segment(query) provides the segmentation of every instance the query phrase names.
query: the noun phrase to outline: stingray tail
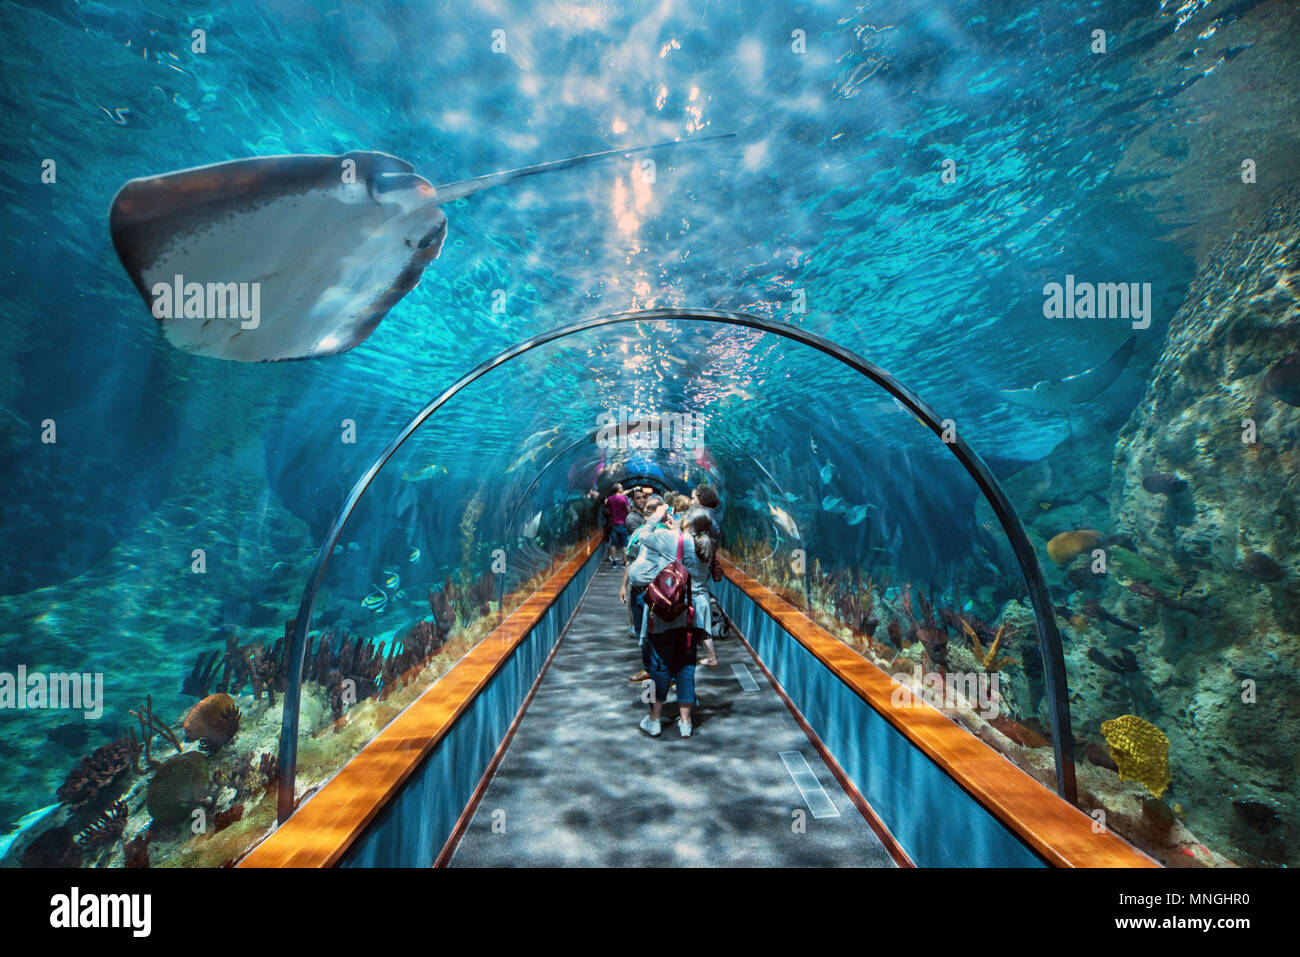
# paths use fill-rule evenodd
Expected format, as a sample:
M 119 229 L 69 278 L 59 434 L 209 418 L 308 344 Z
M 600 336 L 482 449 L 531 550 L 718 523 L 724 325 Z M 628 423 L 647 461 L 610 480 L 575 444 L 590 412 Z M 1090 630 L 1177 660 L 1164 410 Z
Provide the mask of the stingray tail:
M 671 141 L 640 147 L 600 151 L 507 171 L 493 173 L 436 187 L 436 200 L 441 204 L 487 189 L 497 187 L 521 178 L 547 172 L 557 171 L 608 159 L 620 158 L 642 153 L 667 150 L 675 148 L 736 137 L 737 133 L 727 133 L 676 141 Z

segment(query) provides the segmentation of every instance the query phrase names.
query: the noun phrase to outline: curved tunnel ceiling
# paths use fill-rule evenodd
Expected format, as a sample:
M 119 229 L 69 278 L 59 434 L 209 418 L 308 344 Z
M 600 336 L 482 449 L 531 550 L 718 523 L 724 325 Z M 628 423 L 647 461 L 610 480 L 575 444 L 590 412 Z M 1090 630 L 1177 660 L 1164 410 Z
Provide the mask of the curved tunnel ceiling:
M 392 550 L 394 528 L 410 542 L 416 524 L 432 514 L 442 525 L 422 529 L 443 547 L 452 539 L 447 518 L 460 512 L 461 566 L 471 566 L 473 540 L 528 553 L 543 530 L 543 519 L 570 531 L 594 510 L 594 488 L 621 475 L 653 474 L 690 483 L 691 469 L 719 486 L 740 537 L 798 544 L 813 562 L 823 522 L 858 531 L 838 537 L 838 559 L 847 551 L 873 571 L 876 557 L 885 555 L 898 582 L 913 580 L 941 596 L 973 556 L 953 551 L 952 522 L 974 523 L 974 499 L 983 492 L 1000 521 L 1007 550 L 983 558 L 990 567 L 1018 563 L 1036 618 L 1054 716 L 1054 739 L 1061 792 L 1074 796 L 1063 661 L 1052 607 L 1034 551 L 989 469 L 967 445 L 958 420 L 942 417 L 886 372 L 815 334 L 759 318 L 709 310 L 654 310 L 600 317 L 540 335 L 511 347 L 465 374 L 408 421 L 361 475 L 324 538 L 296 619 L 290 681 L 299 673 L 316 597 L 346 527 L 349 538 L 368 524 L 379 528 L 369 544 Z M 647 450 L 604 447 L 601 431 L 624 418 L 622 410 L 699 415 L 704 422 L 704 442 Z M 564 386 L 540 390 L 543 399 L 521 410 L 512 391 L 498 387 L 501 375 Z M 281 764 L 291 776 L 296 746 L 296 700 L 286 700 Z M 768 376 L 763 401 L 744 388 L 746 357 L 758 354 Z M 726 355 L 728 387 L 720 391 L 705 371 L 716 355 Z M 499 473 L 506 480 L 493 503 L 482 500 L 483 475 Z M 684 369 L 676 373 L 644 358 L 655 354 Z M 293 795 L 292 779 L 282 781 L 281 794 Z M 609 334 L 627 325 L 636 336 Z

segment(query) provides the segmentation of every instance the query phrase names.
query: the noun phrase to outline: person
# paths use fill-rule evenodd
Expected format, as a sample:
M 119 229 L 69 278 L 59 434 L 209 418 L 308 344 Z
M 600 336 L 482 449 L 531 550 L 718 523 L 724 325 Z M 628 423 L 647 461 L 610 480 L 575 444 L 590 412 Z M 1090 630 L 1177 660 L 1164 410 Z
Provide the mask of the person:
M 631 537 L 626 550 L 623 582 L 620 591 L 620 601 L 628 605 L 631 635 L 640 639 L 642 654 L 642 670 L 628 679 L 633 683 L 649 679 L 650 651 L 649 644 L 641 633 L 645 607 L 644 598 L 645 590 L 669 559 L 661 559 L 642 544 L 641 536 L 651 530 L 669 527 L 664 500 L 655 494 L 645 500 L 643 523 Z M 660 516 L 652 521 L 654 515 Z
M 615 483 L 612 494 L 606 499 L 605 505 L 609 523 L 608 558 L 611 565 L 618 565 L 615 556 L 625 548 L 628 540 L 626 521 L 630 507 L 630 503 L 625 495 L 621 484 Z
M 656 528 L 642 532 L 640 539 L 643 547 L 658 555 L 659 570 L 675 559 L 680 545 L 683 564 L 691 578 L 691 604 L 677 619 L 665 621 L 646 607 L 644 632 L 650 647 L 649 675 L 655 685 L 649 712 L 639 723 L 640 730 L 653 737 L 660 736 L 662 709 L 671 681 L 677 685 L 678 725 L 681 737 L 690 737 L 693 731 L 691 709 L 695 699 L 694 682 L 699 636 L 707 634 L 709 627 L 709 606 L 706 586 L 707 566 L 699 557 L 696 536 L 688 526 L 682 529 Z M 661 505 L 647 519 L 651 527 L 666 516 L 666 505 Z
M 639 487 L 634 489 L 631 497 L 632 501 L 632 508 L 628 515 L 625 523 L 629 536 L 635 535 L 636 530 L 645 522 L 645 505 L 647 497 L 645 489 Z
M 721 576 L 721 571 L 717 564 L 717 555 L 721 545 L 721 529 L 715 511 L 721 502 L 713 487 L 702 484 L 693 489 L 691 497 L 692 507 L 687 516 L 687 520 L 699 526 L 708 541 L 708 554 L 705 560 L 710 567 L 710 579 L 715 569 Z M 711 594 L 711 583 L 706 583 L 711 610 L 709 635 L 705 643 L 713 665 L 716 660 L 714 654 L 714 639 L 723 636 L 727 624 L 716 598 Z

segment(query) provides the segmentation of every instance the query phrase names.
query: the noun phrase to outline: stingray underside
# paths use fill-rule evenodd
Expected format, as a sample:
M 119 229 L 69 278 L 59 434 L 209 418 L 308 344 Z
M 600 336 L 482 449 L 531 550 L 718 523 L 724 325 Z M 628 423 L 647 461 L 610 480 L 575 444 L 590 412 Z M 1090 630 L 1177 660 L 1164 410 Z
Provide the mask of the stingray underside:
M 350 349 L 365 339 L 399 300 L 417 284 L 426 266 L 439 253 L 447 222 L 435 202 L 433 187 L 402 160 L 379 152 L 355 152 L 337 156 L 275 156 L 240 160 L 128 181 L 113 200 L 109 228 L 120 260 L 168 339 L 176 347 L 199 354 L 243 361 L 265 361 L 326 356 Z

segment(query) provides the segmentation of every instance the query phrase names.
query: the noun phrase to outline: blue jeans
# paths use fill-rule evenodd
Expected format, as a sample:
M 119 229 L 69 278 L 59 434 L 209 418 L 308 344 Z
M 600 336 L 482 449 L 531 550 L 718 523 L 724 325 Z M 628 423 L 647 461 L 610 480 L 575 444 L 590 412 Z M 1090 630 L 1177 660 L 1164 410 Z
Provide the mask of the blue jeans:
M 683 660 L 689 660 L 689 664 L 680 664 L 676 672 L 671 672 L 668 665 L 660 655 L 658 647 L 648 640 L 646 645 L 650 650 L 650 663 L 647 669 L 654 683 L 656 701 L 661 702 L 665 701 L 671 680 L 675 680 L 677 687 L 677 700 L 679 704 L 693 704 L 695 700 L 694 675 L 695 671 L 694 654 L 690 655 Z M 664 635 L 653 636 L 662 640 Z
M 609 538 L 609 543 L 612 549 L 618 549 L 625 548 L 628 543 L 630 537 L 625 523 L 611 526 Z

